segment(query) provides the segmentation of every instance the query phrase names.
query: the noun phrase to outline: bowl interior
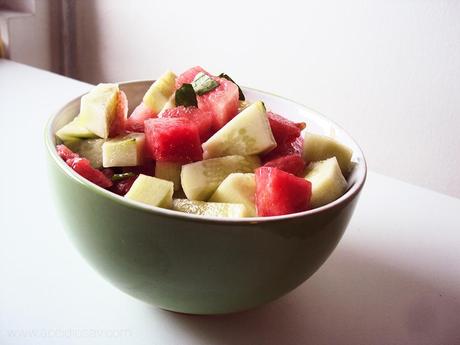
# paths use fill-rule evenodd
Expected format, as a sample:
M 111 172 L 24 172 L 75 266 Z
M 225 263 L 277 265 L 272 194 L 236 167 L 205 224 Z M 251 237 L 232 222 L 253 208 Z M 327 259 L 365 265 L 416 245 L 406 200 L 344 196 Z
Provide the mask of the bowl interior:
M 333 137 L 352 149 L 353 153 L 352 161 L 354 165 L 347 179 L 348 183 L 348 188 L 345 194 L 333 202 L 319 208 L 299 213 L 273 217 L 259 217 L 240 219 L 228 219 L 216 218 L 221 221 L 242 222 L 256 222 L 274 220 L 299 216 L 309 213 L 315 213 L 327 208 L 333 207 L 351 197 L 360 190 L 364 183 L 367 171 L 366 162 L 362 150 L 352 137 L 341 127 L 317 112 L 298 103 L 280 96 L 250 88 L 242 87 L 248 101 L 262 100 L 268 109 L 296 122 L 304 121 L 307 125 L 306 130 L 316 133 L 323 134 Z M 66 104 L 49 122 L 46 129 L 46 140 L 49 151 L 56 161 L 61 161 L 53 147 L 58 143 L 54 133 L 78 115 L 80 104 L 80 96 Z M 129 113 L 131 113 L 136 105 L 140 103 L 144 94 L 153 81 L 148 80 L 119 83 L 120 87 L 126 94 L 129 101 Z M 141 208 L 173 215 L 203 220 L 207 218 L 215 221 L 214 217 L 207 217 L 192 215 L 145 205 L 121 197 L 94 185 L 96 189 L 110 197 L 117 198 L 123 202 L 134 205 Z M 83 180 L 62 162 L 61 166 L 68 170 L 73 177 Z

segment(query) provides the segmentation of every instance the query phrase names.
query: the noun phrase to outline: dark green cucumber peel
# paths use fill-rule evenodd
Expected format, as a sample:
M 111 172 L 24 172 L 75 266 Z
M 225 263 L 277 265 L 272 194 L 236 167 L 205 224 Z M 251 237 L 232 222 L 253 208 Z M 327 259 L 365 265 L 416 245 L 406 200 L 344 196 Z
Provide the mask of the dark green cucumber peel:
M 196 93 L 197 94 L 201 96 L 213 90 L 219 86 L 219 83 L 215 80 L 206 74 L 202 72 L 199 72 L 194 78 L 192 84 L 193 88 Z
M 239 100 L 241 101 L 245 101 L 245 97 L 240 87 L 239 86 L 231 77 L 224 73 L 221 73 L 218 77 L 226 79 L 231 82 L 232 82 L 238 87 L 239 95 Z
M 118 181 L 122 180 L 135 176 L 135 174 L 131 172 L 127 172 L 127 173 L 114 174 L 111 179 L 113 181 Z
M 180 88 L 176 90 L 175 95 L 175 102 L 176 106 L 183 106 L 187 107 L 189 106 L 193 106 L 198 107 L 195 91 L 192 85 L 190 84 L 184 83 Z

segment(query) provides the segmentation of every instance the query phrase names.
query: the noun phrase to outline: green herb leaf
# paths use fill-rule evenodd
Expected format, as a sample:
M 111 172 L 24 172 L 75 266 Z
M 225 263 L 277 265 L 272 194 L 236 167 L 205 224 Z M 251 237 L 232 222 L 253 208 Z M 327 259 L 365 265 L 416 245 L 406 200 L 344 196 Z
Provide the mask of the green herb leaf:
M 239 92 L 239 100 L 241 101 L 245 101 L 245 97 L 241 89 L 237 83 L 235 82 L 234 81 L 231 77 L 224 73 L 221 73 L 218 77 L 226 79 L 232 82 L 236 85 L 237 85 Z
M 135 174 L 131 172 L 127 172 L 127 173 L 114 174 L 111 179 L 113 181 L 118 181 L 122 180 L 135 176 Z
M 195 91 L 192 85 L 184 83 L 175 93 L 175 102 L 176 106 L 183 106 L 187 107 L 189 106 L 193 106 L 198 107 Z
M 199 72 L 195 77 L 192 83 L 192 85 L 197 95 L 202 95 L 209 92 L 213 90 L 219 86 L 219 83 L 215 80 L 206 74 L 202 72 Z

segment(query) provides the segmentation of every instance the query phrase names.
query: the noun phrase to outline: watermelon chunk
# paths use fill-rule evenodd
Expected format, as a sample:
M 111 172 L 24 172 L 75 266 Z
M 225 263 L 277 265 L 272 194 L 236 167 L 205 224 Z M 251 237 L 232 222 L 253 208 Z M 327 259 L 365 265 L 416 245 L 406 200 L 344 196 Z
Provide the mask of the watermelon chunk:
M 112 181 L 102 172 L 92 167 L 88 159 L 84 158 L 77 157 L 71 158 L 66 161 L 67 165 L 68 165 L 75 171 L 80 175 L 90 181 L 103 188 L 108 188 L 112 186 Z
M 295 155 L 302 156 L 303 148 L 303 144 L 304 140 L 302 136 L 298 136 L 293 142 L 280 145 L 271 151 L 263 155 L 261 158 L 263 162 L 267 162 L 287 155 Z
M 305 168 L 305 162 L 301 156 L 293 154 L 288 155 L 273 159 L 264 164 L 265 167 L 274 167 L 294 175 L 299 176 L 304 172 Z
M 239 91 L 237 85 L 223 78 L 219 78 L 215 77 L 214 79 L 219 82 L 219 86 L 215 89 L 201 96 L 197 96 L 198 106 L 201 110 L 213 112 L 214 116 L 214 121 L 215 131 L 221 128 L 237 114 L 239 105 Z
M 118 96 L 116 110 L 116 114 L 114 119 L 110 127 L 109 133 L 109 137 L 114 137 L 122 134 L 125 130 L 127 118 L 128 108 L 128 100 L 126 95 L 123 91 L 119 91 Z
M 58 145 L 57 144 L 56 148 L 58 155 L 65 161 L 66 161 L 73 158 L 77 158 L 80 156 L 76 153 L 75 153 L 72 151 L 66 146 L 62 144 Z
M 134 132 L 144 132 L 144 122 L 148 119 L 155 118 L 157 115 L 142 102 L 142 103 L 137 106 L 129 117 L 126 122 L 126 130 Z
M 305 211 L 310 208 L 311 190 L 311 183 L 303 178 L 296 176 L 273 167 L 261 167 L 255 170 L 256 188 L 256 193 L 255 197 L 257 213 L 258 216 L 271 216 L 282 215 Z
M 181 106 L 166 110 L 161 114 L 161 117 L 170 118 L 187 118 L 193 122 L 198 128 L 199 133 L 201 142 L 205 142 L 213 133 L 213 124 L 214 118 L 212 112 L 204 111 L 194 106 L 188 107 Z
M 180 87 L 183 83 L 191 83 L 196 75 L 200 72 L 202 72 L 210 76 L 219 83 L 219 86 L 215 89 L 201 96 L 197 95 L 198 108 L 199 108 L 205 111 L 210 111 L 214 116 L 214 129 L 217 130 L 222 127 L 237 114 L 239 105 L 239 93 L 238 86 L 232 82 L 226 79 L 213 76 L 198 65 L 188 70 L 179 76 L 176 80 L 176 89 Z
M 305 123 L 295 123 L 287 119 L 282 116 L 269 111 L 267 113 L 273 135 L 278 146 L 288 144 L 294 141 L 298 137 L 300 136 L 301 132 L 305 127 Z
M 139 175 L 135 175 L 123 180 L 115 182 L 112 187 L 111 191 L 119 195 L 124 196 L 129 190 Z
M 202 160 L 203 156 L 198 128 L 193 122 L 185 118 L 163 118 L 150 119 L 145 121 L 145 126 L 146 144 L 149 148 L 155 160 L 183 163 L 187 163 L 195 161 Z
M 176 89 L 179 89 L 183 84 L 188 83 L 186 84 L 191 84 L 197 74 L 201 72 L 211 76 L 211 74 L 206 71 L 200 66 L 196 66 L 191 68 L 184 72 L 176 78 Z

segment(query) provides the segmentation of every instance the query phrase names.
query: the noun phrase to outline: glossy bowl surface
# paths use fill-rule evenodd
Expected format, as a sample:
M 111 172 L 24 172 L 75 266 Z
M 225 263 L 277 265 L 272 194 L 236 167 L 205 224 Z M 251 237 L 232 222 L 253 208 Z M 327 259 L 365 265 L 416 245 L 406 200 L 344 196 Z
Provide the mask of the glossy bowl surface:
M 248 100 L 263 100 L 269 109 L 295 121 L 305 121 L 310 131 L 332 135 L 352 149 L 355 165 L 348 179 L 348 191 L 334 202 L 316 209 L 291 215 L 264 218 L 228 219 L 190 215 L 145 205 L 125 199 L 90 183 L 72 171 L 58 156 L 55 149 L 56 140 L 54 133 L 78 114 L 80 97 L 71 101 L 49 120 L 46 129 L 45 138 L 48 154 L 50 176 L 56 199 L 56 204 L 63 218 L 67 233 L 82 255 L 98 272 L 115 286 L 128 294 L 146 302 L 168 310 L 194 314 L 221 314 L 249 309 L 271 301 L 289 292 L 310 277 L 328 257 L 337 245 L 349 222 L 366 178 L 366 164 L 362 151 L 352 138 L 340 127 L 316 112 L 297 103 L 275 95 L 248 88 L 243 89 Z M 120 88 L 127 93 L 131 108 L 140 102 L 144 93 L 153 81 L 120 82 Z

